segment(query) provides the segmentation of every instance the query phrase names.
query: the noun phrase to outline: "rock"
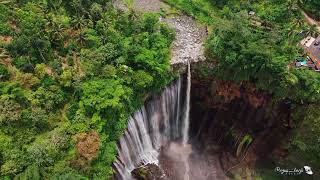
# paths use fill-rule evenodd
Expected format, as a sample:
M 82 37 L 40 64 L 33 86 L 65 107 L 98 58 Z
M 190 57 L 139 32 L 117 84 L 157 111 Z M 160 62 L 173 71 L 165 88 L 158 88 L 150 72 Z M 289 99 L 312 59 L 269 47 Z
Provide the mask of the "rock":
M 139 168 L 133 170 L 131 173 L 134 178 L 138 180 L 166 180 L 166 178 L 164 174 L 162 169 L 158 166 L 154 164 L 147 164 L 147 165 L 139 167 Z

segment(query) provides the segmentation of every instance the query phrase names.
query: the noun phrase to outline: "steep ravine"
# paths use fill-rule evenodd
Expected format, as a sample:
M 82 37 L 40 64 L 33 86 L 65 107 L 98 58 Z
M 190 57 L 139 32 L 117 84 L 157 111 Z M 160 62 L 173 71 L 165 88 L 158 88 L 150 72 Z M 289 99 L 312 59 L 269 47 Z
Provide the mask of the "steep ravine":
M 274 168 L 280 163 L 272 157 L 280 158 L 286 153 L 280 148 L 281 144 L 288 138 L 291 128 L 291 103 L 286 100 L 279 102 L 273 102 L 272 96 L 264 92 L 255 89 L 253 85 L 246 84 L 236 85 L 229 82 L 222 82 L 210 75 L 206 76 L 201 75 L 203 66 L 211 66 L 206 63 L 202 64 L 197 63 L 193 65 L 191 102 L 192 102 L 190 114 L 191 118 L 190 125 L 190 134 L 196 147 L 204 152 L 215 153 L 219 158 L 219 164 L 223 172 L 228 176 L 232 178 L 254 179 L 258 175 L 257 172 L 266 170 L 276 177 L 278 175 L 274 172 Z
M 200 77 L 198 69 L 193 68 L 191 86 L 189 139 L 188 144 L 183 144 L 183 123 L 185 116 L 185 93 L 187 89 L 187 79 L 186 75 L 181 78 L 165 89 L 161 96 L 152 97 L 141 110 L 137 112 L 129 122 L 129 127 L 119 144 L 120 152 L 119 156 L 122 161 L 116 164 L 116 169 L 128 167 L 124 172 L 136 179 L 152 179 L 175 180 L 196 179 L 200 180 L 225 179 L 233 178 L 236 176 L 250 179 L 256 176 L 254 169 L 258 167 L 265 168 L 274 168 L 269 159 L 271 153 L 276 150 L 281 142 L 280 137 L 285 137 L 289 130 L 290 118 L 290 107 L 286 103 L 272 104 L 269 95 L 258 91 L 249 86 L 238 86 L 217 81 L 212 77 Z M 197 67 L 196 62 L 192 66 Z

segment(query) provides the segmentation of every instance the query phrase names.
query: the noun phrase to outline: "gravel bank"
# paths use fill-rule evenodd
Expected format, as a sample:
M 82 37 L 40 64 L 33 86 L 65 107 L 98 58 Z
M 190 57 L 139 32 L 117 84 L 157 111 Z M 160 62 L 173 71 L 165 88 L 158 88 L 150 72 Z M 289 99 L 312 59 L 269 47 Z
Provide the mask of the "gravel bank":
M 187 61 L 196 62 L 205 60 L 204 49 L 203 45 L 207 35 L 206 27 L 202 26 L 196 22 L 196 20 L 190 17 L 183 15 L 181 16 L 172 17 L 166 18 L 161 18 L 160 21 L 167 23 L 170 27 L 174 29 L 176 33 L 176 39 L 173 44 L 172 49 L 172 53 L 171 64 L 183 63 L 187 63 Z M 133 5 L 136 10 L 144 12 L 159 12 L 163 9 L 169 8 L 167 7 L 169 6 L 159 0 L 135 0 Z M 114 4 L 118 9 L 125 10 L 127 9 L 121 0 L 115 0 Z

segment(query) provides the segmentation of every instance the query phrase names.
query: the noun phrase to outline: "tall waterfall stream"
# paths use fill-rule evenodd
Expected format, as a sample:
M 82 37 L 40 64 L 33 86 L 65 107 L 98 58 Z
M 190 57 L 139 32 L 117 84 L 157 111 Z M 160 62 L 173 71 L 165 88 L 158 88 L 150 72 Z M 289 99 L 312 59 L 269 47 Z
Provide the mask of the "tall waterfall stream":
M 183 125 L 183 131 L 182 135 L 183 137 L 182 142 L 184 145 L 188 143 L 189 133 L 188 135 L 189 128 L 189 124 L 190 124 L 189 120 L 190 106 L 190 101 L 191 83 L 191 69 L 189 60 L 188 62 L 188 68 L 187 81 L 187 85 L 186 98 L 185 109 Z
M 182 142 L 183 146 L 186 146 L 188 142 L 189 136 L 189 129 L 190 121 L 189 117 L 190 109 L 190 101 L 191 83 L 191 69 L 189 60 L 188 62 L 188 66 L 187 81 L 186 100 L 185 105 L 185 109 L 183 125 Z M 189 175 L 190 167 L 188 162 L 188 158 L 191 152 L 192 151 L 188 151 L 188 153 L 183 156 L 181 157 L 183 157 L 182 161 L 184 162 L 185 166 L 184 180 L 188 180 L 190 179 Z

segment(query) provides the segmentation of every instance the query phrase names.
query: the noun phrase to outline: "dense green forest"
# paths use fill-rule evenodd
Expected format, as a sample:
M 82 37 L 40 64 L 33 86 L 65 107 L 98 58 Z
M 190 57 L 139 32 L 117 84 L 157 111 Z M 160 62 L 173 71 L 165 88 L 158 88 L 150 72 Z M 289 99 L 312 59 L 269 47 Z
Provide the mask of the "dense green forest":
M 310 15 L 318 20 L 320 20 L 320 1 L 316 0 L 299 0 L 299 2 L 301 6 L 302 7 L 307 11 L 309 15 Z
M 173 79 L 169 64 L 170 53 L 169 47 L 175 36 L 174 32 L 165 25 L 158 22 L 158 16 L 154 14 L 137 14 L 136 12 L 120 13 L 115 10 L 110 1 L 106 0 L 18 0 L 14 1 L 0 1 L 0 134 L 0 179 L 85 179 L 89 178 L 102 179 L 108 179 L 114 174 L 111 166 L 116 154 L 116 142 L 126 127 L 126 123 L 130 114 L 140 107 L 147 95 L 158 91 Z
M 187 14 L 194 17 L 199 21 L 209 26 L 209 37 L 206 43 L 206 52 L 208 59 L 216 65 L 211 70 L 204 66 L 202 75 L 215 77 L 220 80 L 229 81 L 238 84 L 248 84 L 253 85 L 259 90 L 263 92 L 268 92 L 273 98 L 274 103 L 280 102 L 286 99 L 290 99 L 293 103 L 292 117 L 294 122 L 294 130 L 292 131 L 290 141 L 282 147 L 290 152 L 289 158 L 283 163 L 288 163 L 293 162 L 298 163 L 309 162 L 313 167 L 320 168 L 320 148 L 319 144 L 320 130 L 319 106 L 320 104 L 320 73 L 306 69 L 298 69 L 294 68 L 293 63 L 297 57 L 305 56 L 304 50 L 298 46 L 299 41 L 308 36 L 318 37 L 319 33 L 314 26 L 309 26 L 300 12 L 305 9 L 309 13 L 315 17 L 319 17 L 320 7 L 318 0 L 309 1 L 289 0 L 259 0 L 249 1 L 227 0 L 198 0 L 194 1 L 182 0 L 164 0 L 169 4 L 183 11 Z

